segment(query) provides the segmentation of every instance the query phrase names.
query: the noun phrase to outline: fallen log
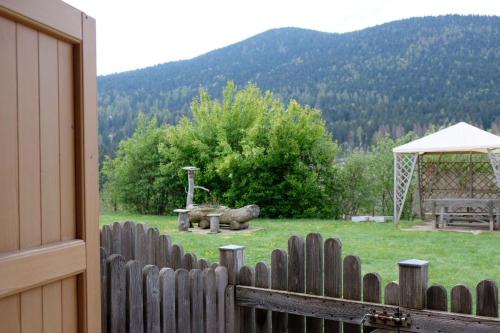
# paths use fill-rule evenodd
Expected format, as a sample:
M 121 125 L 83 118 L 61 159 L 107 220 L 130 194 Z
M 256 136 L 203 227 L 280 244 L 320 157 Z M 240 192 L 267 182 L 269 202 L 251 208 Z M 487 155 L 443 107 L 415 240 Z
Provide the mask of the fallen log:
M 221 225 L 228 225 L 231 230 L 240 230 L 248 228 L 250 220 L 259 216 L 260 210 L 257 205 L 248 205 L 241 208 L 234 209 L 224 206 L 192 205 L 188 214 L 190 223 L 198 223 L 199 228 L 206 229 L 210 227 L 210 219 L 209 214 L 222 214 L 219 221 Z

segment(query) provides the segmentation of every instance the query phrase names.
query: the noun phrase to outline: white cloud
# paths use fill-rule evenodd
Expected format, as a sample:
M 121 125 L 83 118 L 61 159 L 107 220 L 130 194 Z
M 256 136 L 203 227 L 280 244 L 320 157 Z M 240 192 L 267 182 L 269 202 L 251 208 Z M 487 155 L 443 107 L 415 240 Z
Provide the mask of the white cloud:
M 139 68 L 169 61 L 190 58 L 244 39 L 258 33 L 272 28 L 292 26 L 331 32 L 348 32 L 399 19 L 418 16 L 456 14 L 500 15 L 500 1 L 490 0 L 327 0 L 257 0 L 251 1 L 229 0 L 143 0 L 139 1 L 125 0 L 65 0 L 70 4 L 97 19 L 97 39 L 98 73 L 103 74 Z

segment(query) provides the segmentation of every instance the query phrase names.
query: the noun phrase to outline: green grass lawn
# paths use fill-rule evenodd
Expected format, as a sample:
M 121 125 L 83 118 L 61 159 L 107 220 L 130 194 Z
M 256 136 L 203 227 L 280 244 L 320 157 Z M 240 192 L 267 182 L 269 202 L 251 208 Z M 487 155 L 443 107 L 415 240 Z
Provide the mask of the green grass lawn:
M 393 223 L 366 223 L 360 224 L 328 220 L 306 219 L 286 219 L 282 220 L 260 219 L 251 222 L 252 227 L 264 229 L 256 232 L 230 235 L 222 234 L 215 235 L 180 232 L 176 231 L 176 217 L 152 216 L 127 214 L 101 213 L 101 225 L 118 221 L 129 220 L 157 227 L 161 233 L 170 235 L 175 243 L 181 244 L 187 252 L 193 252 L 200 258 L 205 258 L 213 262 L 218 261 L 218 246 L 230 244 L 245 245 L 247 264 L 254 266 L 259 260 L 270 263 L 271 251 L 276 248 L 287 249 L 287 240 L 292 235 L 306 236 L 309 232 L 320 232 L 324 239 L 331 237 L 340 238 L 343 244 L 343 254 L 357 254 L 361 259 L 363 274 L 370 272 L 378 272 L 386 283 L 398 278 L 397 262 L 406 259 L 415 258 L 429 261 L 430 284 L 441 284 L 449 289 L 456 284 L 463 283 L 473 289 L 481 279 L 493 279 L 500 282 L 500 234 L 483 233 L 477 236 L 469 233 L 420 231 L 404 231 L 394 227 Z M 411 226 L 411 222 L 404 222 L 400 228 Z

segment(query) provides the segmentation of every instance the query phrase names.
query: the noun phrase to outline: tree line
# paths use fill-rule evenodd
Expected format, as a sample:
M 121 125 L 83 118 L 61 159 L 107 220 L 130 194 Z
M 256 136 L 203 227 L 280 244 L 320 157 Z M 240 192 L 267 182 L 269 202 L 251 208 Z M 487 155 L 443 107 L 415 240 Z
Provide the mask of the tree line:
M 131 136 L 136 126 L 137 112 L 142 111 L 149 117 L 156 117 L 159 123 L 175 124 L 184 116 L 192 117 L 190 103 L 203 86 L 212 97 L 222 99 L 221 92 L 229 79 L 241 86 L 254 81 L 262 90 L 270 90 L 285 101 L 292 99 L 320 110 L 330 132 L 345 151 L 360 148 L 367 150 L 381 136 L 389 135 L 395 139 L 410 132 L 423 136 L 431 126 L 464 121 L 495 132 L 500 131 L 500 74 L 500 18 L 493 16 L 446 16 L 405 19 L 349 33 L 337 34 L 294 28 L 274 29 L 229 46 L 186 61 L 172 62 L 134 71 L 99 77 L 100 145 L 102 155 L 113 155 L 120 141 Z

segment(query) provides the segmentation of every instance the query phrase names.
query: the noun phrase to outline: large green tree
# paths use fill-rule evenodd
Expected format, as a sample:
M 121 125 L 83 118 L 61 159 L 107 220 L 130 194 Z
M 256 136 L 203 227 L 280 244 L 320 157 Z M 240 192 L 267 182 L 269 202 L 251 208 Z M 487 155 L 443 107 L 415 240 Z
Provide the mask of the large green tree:
M 340 209 L 338 202 L 338 171 L 334 160 L 340 149 L 332 140 L 319 111 L 300 105 L 293 100 L 286 106 L 269 92 L 263 93 L 254 84 L 240 90 L 230 81 L 224 90 L 222 101 L 211 99 L 206 91 L 202 91 L 192 104 L 193 119 L 183 118 L 178 125 L 159 128 L 155 121 L 147 122 L 141 118 L 139 127 L 133 137 L 121 144 L 116 158 L 107 160 L 103 168 L 107 181 L 104 188 L 109 192 L 108 197 L 115 198 L 121 205 L 142 212 L 160 213 L 183 205 L 185 201 L 185 185 L 186 173 L 181 168 L 188 165 L 194 165 L 200 168 L 195 182 L 210 189 L 210 195 L 199 190 L 194 202 L 220 203 L 236 207 L 253 203 L 261 206 L 261 215 L 273 217 L 338 216 Z

